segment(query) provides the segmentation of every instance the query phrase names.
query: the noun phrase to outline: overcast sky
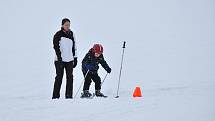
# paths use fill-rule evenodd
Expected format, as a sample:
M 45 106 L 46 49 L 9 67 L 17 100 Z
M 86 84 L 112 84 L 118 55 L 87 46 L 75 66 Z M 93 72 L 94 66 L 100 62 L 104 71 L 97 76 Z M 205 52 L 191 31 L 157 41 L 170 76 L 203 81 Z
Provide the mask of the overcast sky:
M 123 0 L 63 0 L 59 1 L 49 0 L 0 0 L 0 56 L 1 54 L 0 63 L 0 80 L 8 80 L 4 83 L 12 84 L 11 83 L 19 84 L 19 81 L 26 81 L 26 83 L 31 83 L 35 81 L 51 81 L 51 85 L 54 78 L 54 67 L 53 63 L 54 57 L 54 51 L 52 47 L 52 38 L 55 32 L 59 30 L 62 18 L 67 17 L 72 20 L 72 29 L 76 35 L 78 44 L 79 64 L 75 71 L 75 79 L 80 82 L 83 77 L 81 72 L 80 63 L 89 48 L 95 43 L 99 43 L 103 44 L 105 57 L 112 68 L 113 72 L 109 78 L 109 82 L 115 83 L 118 78 L 121 55 L 123 41 L 127 41 L 127 47 L 125 53 L 125 60 L 122 80 L 128 85 L 132 81 L 136 81 L 136 84 L 144 84 L 151 87 L 157 84 L 165 84 L 166 81 L 174 84 L 179 84 L 183 80 L 189 84 L 195 83 L 199 81 L 208 81 L 215 80 L 215 2 L 212 0 Z M 104 75 L 104 70 L 100 73 Z

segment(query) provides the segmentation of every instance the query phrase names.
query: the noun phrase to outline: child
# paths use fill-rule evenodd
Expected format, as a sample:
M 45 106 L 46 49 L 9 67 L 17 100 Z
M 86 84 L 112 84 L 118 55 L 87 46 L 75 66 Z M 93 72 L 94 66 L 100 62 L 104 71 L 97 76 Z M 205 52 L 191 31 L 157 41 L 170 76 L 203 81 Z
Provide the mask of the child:
M 95 84 L 95 96 L 100 97 L 105 97 L 103 93 L 100 92 L 101 88 L 101 79 L 98 74 L 99 64 L 101 64 L 103 68 L 108 72 L 106 73 L 111 73 L 111 69 L 108 65 L 104 59 L 103 54 L 103 48 L 101 44 L 95 44 L 89 51 L 84 58 L 82 62 L 82 71 L 85 77 L 84 87 L 83 88 L 83 92 L 81 96 L 81 98 L 88 98 L 92 96 L 92 95 L 89 91 L 90 83 L 91 85 L 91 80 L 93 80 Z

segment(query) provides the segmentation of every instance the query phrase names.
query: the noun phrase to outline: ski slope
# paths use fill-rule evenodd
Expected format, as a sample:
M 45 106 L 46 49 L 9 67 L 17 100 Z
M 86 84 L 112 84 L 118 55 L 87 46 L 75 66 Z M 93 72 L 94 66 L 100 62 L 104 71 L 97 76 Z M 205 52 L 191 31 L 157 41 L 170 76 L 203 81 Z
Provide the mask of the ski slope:
M 5 1 L 1 0 L 0 3 L 0 53 L 1 57 L 0 62 L 0 121 L 102 121 L 136 121 L 134 120 L 145 121 L 215 121 L 215 57 L 214 53 L 215 49 L 215 2 L 211 0 L 165 0 L 161 1 L 157 0 L 144 1 L 138 0 L 107 0 L 97 0 L 85 1 L 65 0 L 61 1 L 41 0 L 34 1 L 24 0 L 9 0 Z M 65 78 L 61 90 L 61 99 L 57 100 L 51 100 L 55 71 L 53 60 L 54 60 L 54 51 L 52 47 L 52 38 L 55 32 L 60 28 L 61 19 L 68 16 L 72 21 L 72 30 L 75 32 L 78 44 L 78 65 L 74 71 L 74 94 L 82 82 L 83 78 L 81 70 L 81 61 L 88 50 L 94 43 L 101 43 L 104 47 L 104 55 L 106 60 L 113 70 L 107 77 L 102 88 L 102 92 L 110 97 L 106 98 L 80 99 L 80 92 L 77 98 L 70 100 L 64 99 L 65 85 Z M 123 41 L 127 42 L 125 53 L 120 90 L 119 94 L 120 98 L 116 99 L 116 91 L 119 72 Z M 139 98 L 133 98 L 132 94 L 136 86 L 141 86 L 143 97 Z M 101 67 L 99 73 L 103 79 L 106 73 Z M 94 92 L 94 84 L 92 84 L 90 92 Z

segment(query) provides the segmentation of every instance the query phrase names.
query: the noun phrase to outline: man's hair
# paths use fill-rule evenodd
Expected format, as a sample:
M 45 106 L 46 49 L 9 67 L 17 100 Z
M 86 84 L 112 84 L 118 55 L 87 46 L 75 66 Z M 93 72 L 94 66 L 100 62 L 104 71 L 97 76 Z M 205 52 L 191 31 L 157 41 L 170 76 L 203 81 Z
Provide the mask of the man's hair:
M 62 18 L 62 24 L 63 26 L 66 22 L 70 22 L 70 20 L 68 18 L 64 18 L 63 20 Z

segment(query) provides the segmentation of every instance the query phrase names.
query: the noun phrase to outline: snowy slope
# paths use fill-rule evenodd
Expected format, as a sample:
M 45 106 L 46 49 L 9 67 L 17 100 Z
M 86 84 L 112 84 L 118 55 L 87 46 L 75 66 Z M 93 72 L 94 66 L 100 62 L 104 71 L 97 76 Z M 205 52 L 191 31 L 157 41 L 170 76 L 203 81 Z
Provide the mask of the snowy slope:
M 60 1 L 42 0 L 33 1 L 25 0 L 8 0 L 6 1 L 0 0 L 0 35 L 1 39 L 0 50 L 1 59 L 0 60 L 0 121 L 73 121 L 102 121 L 107 121 L 111 120 L 122 121 L 144 120 L 151 121 L 215 121 L 215 57 L 214 53 L 215 49 L 215 2 L 211 0 L 165 0 L 161 1 L 157 0 L 144 1 L 138 0 L 107 0 L 109 1 L 101 0 L 81 1 L 69 0 Z M 77 37 L 79 52 L 79 64 L 74 73 L 74 91 L 76 92 L 83 79 L 81 71 L 81 60 L 90 47 L 96 42 L 103 44 L 104 48 L 105 58 L 114 71 L 105 80 L 102 90 L 109 98 L 105 99 L 100 99 L 84 100 L 77 98 L 73 100 L 65 100 L 63 96 L 65 91 L 65 80 L 62 86 L 62 99 L 53 101 L 51 97 L 55 73 L 53 61 L 54 59 L 54 52 L 52 46 L 52 39 L 53 35 L 60 27 L 61 19 L 65 17 L 71 18 L 73 29 Z M 120 93 L 120 99 L 115 99 L 121 55 L 123 41 L 127 41 Z M 132 92 L 136 86 L 141 86 L 143 93 L 143 98 L 132 98 Z M 103 79 L 105 72 L 102 68 L 99 73 Z M 90 91 L 93 91 L 94 85 L 93 84 Z
M 49 120 L 56 121 L 64 121 L 73 120 L 86 121 L 93 120 L 98 121 L 102 120 L 106 121 L 111 120 L 123 121 L 138 120 L 147 120 L 152 121 L 156 120 L 169 121 L 214 121 L 214 102 L 212 93 L 215 92 L 214 85 L 203 85 L 205 86 L 185 87 L 170 87 L 147 90 L 144 91 L 144 98 L 140 98 L 134 99 L 129 96 L 122 95 L 119 99 L 112 98 L 102 99 L 98 99 L 100 98 L 85 100 L 81 99 L 67 100 L 63 99 L 54 101 L 38 95 L 38 96 L 9 97 L 1 99 L 1 110 L 1 117 L 2 121 L 22 121 L 26 120 L 45 121 Z

